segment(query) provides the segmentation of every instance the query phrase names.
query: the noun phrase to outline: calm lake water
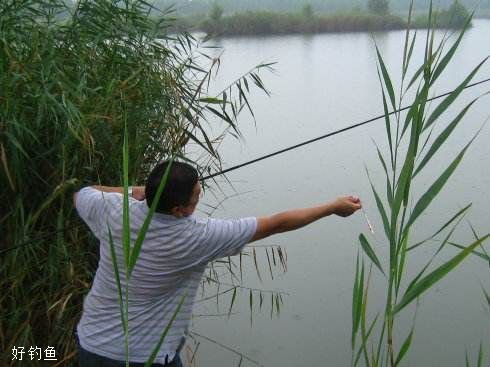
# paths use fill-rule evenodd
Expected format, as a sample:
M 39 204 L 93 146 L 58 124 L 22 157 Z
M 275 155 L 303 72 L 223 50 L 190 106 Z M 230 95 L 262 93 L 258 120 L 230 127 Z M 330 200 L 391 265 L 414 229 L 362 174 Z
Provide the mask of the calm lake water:
M 272 281 L 264 251 L 258 247 L 257 254 L 263 280 L 259 281 L 251 258 L 245 258 L 243 284 L 248 287 L 286 291 L 279 316 L 270 317 L 270 295 L 266 294 L 262 311 L 255 310 L 251 326 L 248 291 L 238 292 L 231 318 L 210 316 L 227 312 L 232 294 L 197 304 L 192 329 L 229 347 L 236 349 L 265 366 L 350 366 L 351 298 L 359 232 L 370 233 L 362 213 L 346 219 L 329 217 L 301 230 L 260 241 L 256 245 L 281 245 L 288 254 L 288 270 L 284 273 L 276 270 Z M 223 166 L 227 167 L 382 113 L 382 103 L 376 71 L 376 58 L 372 35 L 365 33 L 304 35 L 225 39 L 214 42 L 225 49 L 216 89 L 235 79 L 260 62 L 277 61 L 276 73 L 261 73 L 272 95 L 269 99 L 258 91 L 251 96 L 257 123 L 244 114 L 240 122 L 244 140 L 225 139 L 221 147 Z M 369 234 L 383 263 L 387 263 L 387 246 L 364 168 L 366 163 L 377 187 L 385 187 L 372 139 L 386 152 L 384 121 L 380 120 L 371 124 L 236 171 L 228 175 L 233 188 L 220 178 L 222 192 L 207 192 L 203 201 L 213 205 L 225 195 L 233 195 L 213 214 L 218 217 L 261 216 L 287 209 L 317 204 L 344 194 L 359 194 L 375 230 L 374 238 Z M 466 349 L 475 359 L 480 341 L 486 348 L 488 365 L 490 349 L 490 314 L 485 305 L 480 284 L 490 291 L 490 265 L 472 256 L 424 296 L 419 306 L 412 349 L 403 366 L 463 366 Z M 490 126 L 486 125 L 472 146 L 450 182 L 414 228 L 414 240 L 430 235 L 463 206 L 472 201 L 473 206 L 467 218 L 482 235 L 490 230 Z M 458 85 L 477 63 L 490 54 L 490 20 L 475 20 L 448 70 L 435 87 L 434 94 L 447 91 Z M 426 173 L 417 180 L 415 190 L 420 196 L 490 116 L 489 97 L 484 97 L 468 114 L 448 144 L 434 159 Z M 378 33 L 374 36 L 397 86 L 403 50 L 404 32 Z M 238 366 L 240 357 L 201 338 L 196 366 Z M 376 273 L 373 279 L 370 303 L 371 317 L 383 307 L 385 280 Z M 412 277 L 425 263 L 436 247 L 435 243 L 413 253 L 408 262 L 408 278 Z M 456 108 L 444 115 L 446 122 L 474 97 L 490 89 L 489 83 L 464 92 Z M 412 307 L 398 320 L 397 347 L 408 333 L 413 313 Z M 467 224 L 464 220 L 454 237 L 466 245 L 472 238 Z M 421 36 L 414 53 L 414 62 L 419 63 L 424 54 Z M 490 78 L 490 65 L 485 65 L 475 80 Z M 437 264 L 456 252 L 448 247 Z M 200 298 L 213 294 L 210 287 Z M 231 283 L 230 276 L 224 276 L 222 282 Z M 244 360 L 242 366 L 254 365 Z

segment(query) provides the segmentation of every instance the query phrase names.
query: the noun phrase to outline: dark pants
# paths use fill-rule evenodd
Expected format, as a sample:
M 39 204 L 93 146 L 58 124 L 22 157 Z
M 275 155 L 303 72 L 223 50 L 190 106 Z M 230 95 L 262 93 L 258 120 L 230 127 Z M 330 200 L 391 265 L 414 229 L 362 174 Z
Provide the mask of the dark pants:
M 79 358 L 79 367 L 125 367 L 126 363 L 123 361 L 119 361 L 115 360 L 92 353 L 84 349 L 78 344 Z M 179 354 L 177 353 L 172 361 L 164 364 L 152 364 L 152 367 L 183 367 Z M 145 363 L 140 363 L 130 362 L 130 367 L 144 367 Z

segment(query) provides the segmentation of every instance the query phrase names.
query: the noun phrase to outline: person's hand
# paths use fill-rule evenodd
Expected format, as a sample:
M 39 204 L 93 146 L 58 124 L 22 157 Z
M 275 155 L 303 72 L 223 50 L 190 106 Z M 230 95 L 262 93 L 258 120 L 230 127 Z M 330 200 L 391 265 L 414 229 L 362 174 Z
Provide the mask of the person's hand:
M 333 202 L 334 208 L 334 214 L 342 217 L 346 217 L 351 215 L 362 207 L 361 201 L 358 197 L 350 196 L 343 197 L 339 197 Z
M 141 201 L 145 200 L 146 196 L 145 195 L 145 187 L 143 186 L 134 186 L 133 188 L 132 197 L 137 200 L 140 201 Z

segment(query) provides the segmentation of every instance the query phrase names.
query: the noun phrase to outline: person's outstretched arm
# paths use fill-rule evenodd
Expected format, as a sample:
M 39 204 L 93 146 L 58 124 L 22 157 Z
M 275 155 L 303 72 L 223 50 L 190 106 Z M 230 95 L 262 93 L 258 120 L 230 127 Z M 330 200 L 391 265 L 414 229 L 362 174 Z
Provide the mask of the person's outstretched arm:
M 349 216 L 361 208 L 361 203 L 359 199 L 350 195 L 345 197 L 340 197 L 333 201 L 319 206 L 301 209 L 295 209 L 275 214 L 270 216 L 257 218 L 257 229 L 250 242 L 265 238 L 271 235 L 283 232 L 291 231 L 305 226 L 324 217 L 334 214 L 344 217 Z

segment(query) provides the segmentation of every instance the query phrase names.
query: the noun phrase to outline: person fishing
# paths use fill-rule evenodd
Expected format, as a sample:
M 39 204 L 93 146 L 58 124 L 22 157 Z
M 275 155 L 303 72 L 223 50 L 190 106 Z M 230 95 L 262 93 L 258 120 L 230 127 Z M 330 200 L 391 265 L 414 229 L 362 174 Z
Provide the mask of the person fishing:
M 202 192 L 197 170 L 187 163 L 166 161 L 156 165 L 149 175 L 145 186 L 134 187 L 129 189 L 130 236 L 133 243 L 155 198 L 157 190 L 169 164 L 170 168 L 164 190 L 159 200 L 128 286 L 129 359 L 132 366 L 143 366 L 150 356 L 180 302 L 184 299 L 182 306 L 170 328 L 152 366 L 181 367 L 182 363 L 179 353 L 190 321 L 195 296 L 203 274 L 208 263 L 219 258 L 236 255 L 249 243 L 279 233 L 296 230 L 320 219 L 332 215 L 347 217 L 361 208 L 360 198 L 352 196 L 344 196 L 313 207 L 289 210 L 268 216 L 233 219 L 199 218 L 194 213 Z M 123 191 L 122 187 L 92 186 L 83 188 L 74 195 L 75 206 L 80 216 L 100 242 L 100 258 L 92 286 L 83 303 L 83 312 L 77 327 L 79 350 L 79 363 L 81 367 L 125 366 L 125 336 L 121 319 L 118 291 L 111 254 L 109 231 L 112 237 L 119 269 L 123 268 Z M 120 280 L 124 285 L 124 273 Z

